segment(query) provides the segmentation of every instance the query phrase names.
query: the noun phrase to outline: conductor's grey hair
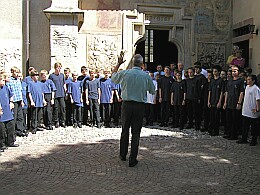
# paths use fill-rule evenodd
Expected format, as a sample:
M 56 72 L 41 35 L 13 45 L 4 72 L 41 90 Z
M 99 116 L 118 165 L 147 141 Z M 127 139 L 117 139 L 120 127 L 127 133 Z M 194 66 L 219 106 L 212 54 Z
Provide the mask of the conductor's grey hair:
M 143 64 L 143 58 L 140 54 L 136 54 L 133 58 L 133 66 L 141 67 Z

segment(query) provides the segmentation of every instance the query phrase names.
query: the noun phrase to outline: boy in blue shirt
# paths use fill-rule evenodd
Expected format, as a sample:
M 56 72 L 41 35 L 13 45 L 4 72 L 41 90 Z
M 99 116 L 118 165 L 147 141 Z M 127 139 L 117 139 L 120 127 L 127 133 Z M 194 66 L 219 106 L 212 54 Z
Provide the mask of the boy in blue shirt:
M 82 88 L 81 81 L 77 81 L 78 75 L 76 72 L 73 72 L 72 75 L 72 80 L 68 85 L 68 93 L 70 96 L 71 103 L 73 106 L 73 127 L 75 128 L 80 127 L 78 128 L 82 128 L 82 112 L 81 110 L 83 106 Z
M 12 92 L 14 94 L 13 99 L 14 107 L 13 111 L 14 115 L 14 120 L 16 132 L 18 136 L 25 136 L 25 128 L 23 125 L 23 115 L 22 108 L 24 104 L 23 102 L 22 93 L 22 88 L 20 80 L 18 77 L 20 70 L 16 67 L 15 66 L 11 68 L 11 72 L 12 74 L 10 78 L 10 80 L 5 80 L 7 81 L 6 84 L 8 87 Z
M 1 107 L 0 120 L 0 148 L 2 151 L 6 148 L 5 145 L 9 147 L 18 147 L 19 145 L 14 143 L 16 140 L 15 135 L 15 126 L 13 114 L 11 110 L 12 109 L 14 108 L 13 99 L 13 94 L 10 90 L 5 84 L 5 82 L 4 75 L 0 74 L 0 103 Z
M 96 120 L 97 127 L 101 129 L 100 116 L 99 106 L 100 102 L 100 84 L 99 79 L 95 78 L 95 74 L 94 71 L 90 71 L 90 77 L 89 81 L 86 82 L 86 103 L 89 104 L 90 108 L 90 117 L 92 121 L 92 124 L 93 126 Z
M 72 78 L 70 76 L 71 72 L 70 68 L 65 68 L 64 70 L 65 82 L 66 88 L 65 95 L 65 99 L 66 115 L 66 123 L 64 123 L 68 126 L 72 126 L 73 122 L 73 110 L 72 106 L 73 106 L 71 103 L 71 99 L 69 94 L 68 91 L 68 87 L 69 83 L 73 82 L 72 81 Z
M 36 134 L 36 132 L 41 130 L 39 127 L 40 121 L 42 118 L 42 110 L 45 105 L 46 107 L 46 102 L 44 98 L 43 88 L 43 84 L 39 81 L 38 82 L 39 75 L 37 71 L 32 71 L 31 76 L 32 76 L 33 82 L 30 82 L 28 86 L 28 90 L 30 102 L 32 109 L 32 125 L 31 123 L 32 129 L 32 134 Z
M 115 85 L 111 80 L 109 77 L 110 73 L 109 71 L 104 71 L 104 78 L 101 78 L 100 81 L 100 92 L 101 90 L 100 98 L 100 102 L 102 113 L 102 118 L 105 127 L 110 127 L 111 115 L 110 117 L 111 109 L 111 105 L 113 102 L 113 97 L 114 93 Z
M 18 76 L 21 82 L 22 88 L 22 95 L 23 101 L 24 103 L 22 108 L 23 116 L 23 123 L 24 129 L 28 129 L 29 129 L 29 125 L 27 124 L 28 118 L 27 120 L 28 115 L 27 117 L 28 111 L 28 105 L 27 92 L 28 84 L 23 80 L 23 76 L 22 73 L 19 73 L 19 76 Z M 28 134 L 27 130 L 26 130 L 25 135 L 28 136 Z
M 65 110 L 65 99 L 64 101 L 65 95 L 65 91 L 66 87 L 64 74 L 61 73 L 61 69 L 62 67 L 61 63 L 56 62 L 54 65 L 55 72 L 51 74 L 50 73 L 49 79 L 50 79 L 54 82 L 56 89 L 57 89 L 55 94 L 54 105 L 53 116 L 55 123 L 55 128 L 57 128 L 61 125 L 63 127 L 65 127 L 65 121 L 66 117 Z
M 82 66 L 81 69 L 81 74 L 78 78 L 79 81 L 81 81 L 83 92 L 83 107 L 82 111 L 83 121 L 83 125 L 88 125 L 88 112 L 90 109 L 89 110 L 89 105 L 86 104 L 86 96 L 85 92 L 86 90 L 86 83 L 89 79 L 89 72 L 87 68 L 88 67 Z
M 46 102 L 47 105 L 43 108 L 43 120 L 47 130 L 53 130 L 52 123 L 52 105 L 54 105 L 54 99 L 56 88 L 52 80 L 48 79 L 47 80 L 48 71 L 46 70 L 41 70 L 40 75 L 41 73 L 41 79 L 42 77 L 41 83 L 43 84 L 43 88 L 44 98 Z

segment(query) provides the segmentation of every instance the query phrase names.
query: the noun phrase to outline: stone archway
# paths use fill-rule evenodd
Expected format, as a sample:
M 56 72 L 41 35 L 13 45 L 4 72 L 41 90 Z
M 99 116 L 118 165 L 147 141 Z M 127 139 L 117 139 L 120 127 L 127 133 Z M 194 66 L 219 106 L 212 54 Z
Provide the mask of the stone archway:
M 145 57 L 144 58 L 146 64 L 149 71 L 156 71 L 156 66 L 159 64 L 163 66 L 169 66 L 169 64 L 173 63 L 177 63 L 179 60 L 179 51 L 178 47 L 173 41 L 169 41 L 169 34 L 170 34 L 169 30 L 165 30 L 147 29 L 146 32 L 146 38 L 145 40 L 138 43 L 136 49 L 135 54 L 140 54 Z

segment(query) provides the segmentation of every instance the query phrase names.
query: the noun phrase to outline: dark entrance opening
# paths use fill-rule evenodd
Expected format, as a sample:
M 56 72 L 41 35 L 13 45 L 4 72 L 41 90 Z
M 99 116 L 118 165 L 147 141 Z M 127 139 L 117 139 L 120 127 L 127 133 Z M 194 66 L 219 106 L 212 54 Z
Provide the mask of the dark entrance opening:
M 239 48 L 240 49 L 242 50 L 242 56 L 245 60 L 245 67 L 250 67 L 249 64 L 249 40 L 244 40 L 246 41 L 243 41 L 235 43 L 235 46 L 236 44 Z
M 169 30 L 155 30 L 147 29 L 146 32 L 146 40 L 141 42 L 137 45 L 136 52 L 134 53 L 139 54 L 141 54 L 144 58 L 145 62 L 147 65 L 147 70 L 152 71 L 156 71 L 156 65 L 169 66 L 171 62 L 172 63 L 177 63 L 178 61 L 178 50 L 176 45 L 171 42 L 168 41 L 169 34 Z

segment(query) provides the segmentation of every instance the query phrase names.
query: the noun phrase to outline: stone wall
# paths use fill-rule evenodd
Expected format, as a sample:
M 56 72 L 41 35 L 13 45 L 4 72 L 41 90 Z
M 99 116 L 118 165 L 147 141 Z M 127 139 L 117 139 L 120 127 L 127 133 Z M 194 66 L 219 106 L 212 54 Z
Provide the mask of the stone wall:
M 223 64 L 227 55 L 230 53 L 231 44 L 232 4 L 231 0 L 81 0 L 77 1 L 73 0 L 66 1 L 58 0 L 34 0 L 30 2 L 30 65 L 35 66 L 38 70 L 45 69 L 50 70 L 54 62 L 61 59 L 56 55 L 59 50 L 55 51 L 55 44 L 69 44 L 69 47 L 61 52 L 68 56 L 63 59 L 78 58 L 74 62 L 64 60 L 65 66 L 74 66 L 77 70 L 81 65 L 86 65 L 94 69 L 101 65 L 104 70 L 115 63 L 117 54 L 123 49 L 128 51 L 127 56 L 128 62 L 135 50 L 135 43 L 143 37 L 144 33 L 144 25 L 151 28 L 156 27 L 170 30 L 169 41 L 173 42 L 177 47 L 179 51 L 179 60 L 185 62 L 186 67 L 198 60 L 204 61 L 207 55 L 213 56 L 214 63 Z M 14 45 L 10 52 L 1 52 L 1 56 L 7 56 L 12 57 L 12 64 L 15 64 L 14 60 L 20 59 L 22 45 L 22 2 L 26 1 L 14 0 L 0 0 L 2 12 L 1 19 L 1 28 L 0 32 L 3 45 Z M 79 3 L 78 7 L 84 11 L 84 20 L 79 31 L 75 30 L 68 32 L 66 30 L 66 24 L 60 24 L 59 30 L 52 28 L 50 21 L 46 16 L 43 11 L 51 6 L 51 2 L 61 9 L 70 9 L 69 3 L 72 7 Z M 146 20 L 150 20 L 150 24 L 145 22 L 142 16 L 142 12 L 147 15 Z M 75 27 L 81 25 L 77 17 Z M 62 37 L 62 33 L 66 33 L 66 37 Z M 2 64 L 7 63 L 2 60 Z M 21 61 L 17 60 L 21 65 Z
M 166 0 L 115 0 L 93 1 L 81 0 L 79 5 L 82 10 L 108 10 L 107 12 L 118 9 L 123 10 L 132 10 L 137 9 L 138 12 L 146 14 L 146 20 L 150 20 L 150 28 L 165 28 L 170 30 L 170 34 L 169 41 L 172 41 L 178 47 L 179 53 L 179 60 L 185 62 L 186 66 L 189 66 L 197 60 L 204 62 L 208 55 L 212 56 L 213 63 L 222 65 L 225 64 L 226 58 L 229 54 L 232 46 L 231 39 L 231 33 L 230 29 L 232 24 L 232 0 Z M 105 32 L 110 28 L 104 28 Z M 117 8 L 119 4 L 121 8 Z

